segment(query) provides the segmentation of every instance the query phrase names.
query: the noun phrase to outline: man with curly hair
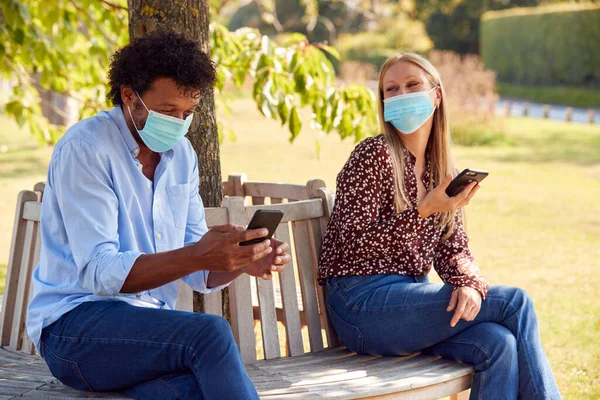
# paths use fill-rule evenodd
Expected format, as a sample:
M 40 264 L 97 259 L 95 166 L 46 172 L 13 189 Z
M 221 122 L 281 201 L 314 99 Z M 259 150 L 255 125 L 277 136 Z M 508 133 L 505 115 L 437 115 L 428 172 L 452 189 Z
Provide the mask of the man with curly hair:
M 239 242 L 267 236 L 264 229 L 246 231 L 240 226 L 230 225 L 207 228 L 202 201 L 198 191 L 198 160 L 190 143 L 185 137 L 202 94 L 214 87 L 215 66 L 196 42 L 176 33 L 162 31 L 134 41 L 113 55 L 109 76 L 110 84 L 109 98 L 116 107 L 73 125 L 55 147 L 50 163 L 42 207 L 41 227 L 42 243 L 40 262 L 33 274 L 34 293 L 28 310 L 27 329 L 39 353 L 45 360 L 54 376 L 68 386 L 85 391 L 117 391 L 138 399 L 257 399 L 257 393 L 246 372 L 227 320 L 214 315 L 176 311 L 175 306 L 180 278 L 196 291 L 207 293 L 221 288 L 243 273 L 267 279 L 290 261 L 289 246 L 276 240 L 265 240 L 251 246 L 238 246 Z

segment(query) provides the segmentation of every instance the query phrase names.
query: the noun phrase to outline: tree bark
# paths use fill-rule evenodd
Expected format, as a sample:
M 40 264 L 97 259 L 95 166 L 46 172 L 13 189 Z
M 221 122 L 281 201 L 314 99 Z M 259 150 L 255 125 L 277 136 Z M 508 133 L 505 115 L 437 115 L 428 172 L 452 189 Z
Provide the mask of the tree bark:
M 202 50 L 209 54 L 209 27 L 210 17 L 209 0 L 128 0 L 129 12 L 129 33 L 131 39 L 142 37 L 158 29 L 168 29 L 185 34 L 189 37 L 198 41 Z M 223 195 L 222 188 L 218 133 L 215 112 L 214 94 L 212 88 L 202 94 L 199 109 L 187 136 L 198 156 L 199 168 L 199 191 L 205 207 L 220 207 Z M 204 311 L 203 296 L 194 292 L 194 311 Z

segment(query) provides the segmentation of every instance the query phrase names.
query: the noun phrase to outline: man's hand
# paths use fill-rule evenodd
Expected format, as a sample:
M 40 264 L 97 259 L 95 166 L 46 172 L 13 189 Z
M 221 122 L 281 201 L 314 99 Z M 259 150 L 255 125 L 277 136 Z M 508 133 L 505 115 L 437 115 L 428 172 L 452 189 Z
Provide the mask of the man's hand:
M 243 271 L 253 276 L 259 277 L 263 279 L 268 280 L 272 278 L 272 272 L 282 272 L 285 267 L 283 266 L 291 261 L 291 257 L 289 254 L 290 248 L 288 244 L 271 238 L 271 243 L 270 245 L 272 250 L 271 254 L 259 260 L 253 262 L 243 268 Z
M 479 312 L 481 307 L 482 297 L 478 291 L 470 287 L 459 287 L 453 291 L 447 310 L 449 312 L 455 309 L 456 310 L 450 322 L 450 327 L 455 327 L 459 320 L 462 319 L 466 321 L 473 321 Z
M 245 241 L 267 236 L 268 232 L 266 228 L 247 230 L 243 227 L 238 225 L 229 224 L 212 227 L 196 244 L 190 246 L 191 255 L 198 260 L 198 267 L 204 270 L 219 272 L 233 272 L 264 258 L 273 251 L 270 240 L 265 240 L 260 243 L 248 246 L 238 246 L 239 243 Z

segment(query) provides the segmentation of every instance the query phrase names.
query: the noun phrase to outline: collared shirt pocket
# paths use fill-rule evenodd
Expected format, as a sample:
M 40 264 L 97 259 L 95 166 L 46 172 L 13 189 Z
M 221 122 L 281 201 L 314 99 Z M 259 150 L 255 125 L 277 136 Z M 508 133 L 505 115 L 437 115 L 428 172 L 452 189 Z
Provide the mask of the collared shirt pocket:
M 189 190 L 189 184 L 187 183 L 167 187 L 167 192 L 172 213 L 175 228 L 185 229 L 187 219 L 190 195 Z

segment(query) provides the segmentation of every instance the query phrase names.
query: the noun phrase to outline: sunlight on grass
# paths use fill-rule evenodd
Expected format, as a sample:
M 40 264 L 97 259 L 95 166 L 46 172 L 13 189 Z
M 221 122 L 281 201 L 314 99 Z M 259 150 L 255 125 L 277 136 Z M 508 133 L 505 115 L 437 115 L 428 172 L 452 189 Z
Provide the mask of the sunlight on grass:
M 477 168 L 490 170 L 490 175 L 468 209 L 468 228 L 472 250 L 480 265 L 483 274 L 491 283 L 520 286 L 530 293 L 536 305 L 542 339 L 563 395 L 565 399 L 600 399 L 600 288 L 600 144 L 600 126 L 516 118 L 504 120 L 503 130 L 510 140 L 511 146 L 454 147 L 454 156 L 458 168 Z M 336 176 L 355 145 L 351 140 L 341 141 L 335 132 L 326 136 L 306 128 L 291 145 L 287 128 L 260 115 L 252 101 L 246 97 L 231 104 L 236 116 L 219 115 L 219 119 L 237 132 L 237 142 L 226 141 L 221 147 L 223 177 L 235 172 L 246 172 L 248 179 L 304 184 L 309 179 L 320 178 L 326 181 L 328 187 L 334 188 Z M 0 271 L 5 271 L 10 243 L 16 197 L 19 190 L 31 188 L 36 181 L 45 180 L 45 171 L 51 151 L 47 148 L 28 149 L 32 141 L 24 134 L 14 131 L 16 126 L 0 115 L 0 146 L 9 142 L 7 153 L 0 153 L 0 185 L 3 195 L 0 201 Z M 321 148 L 320 159 L 316 149 L 317 140 Z

